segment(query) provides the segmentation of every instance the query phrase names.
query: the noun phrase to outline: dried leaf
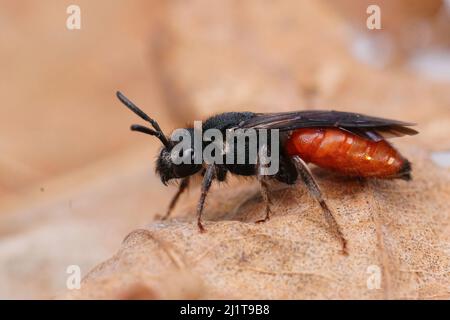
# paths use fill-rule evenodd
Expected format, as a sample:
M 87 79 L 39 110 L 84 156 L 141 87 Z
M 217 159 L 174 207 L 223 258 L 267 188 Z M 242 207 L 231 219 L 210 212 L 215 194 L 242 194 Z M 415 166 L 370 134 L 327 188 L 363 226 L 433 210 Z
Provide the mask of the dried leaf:
M 195 209 L 198 193 L 191 194 L 187 205 L 180 205 L 174 219 L 167 221 L 154 221 L 145 228 L 131 232 L 116 255 L 99 266 L 86 276 L 79 292 L 66 294 L 68 298 L 122 297 L 121 290 L 137 283 L 148 288 L 150 298 L 275 298 L 279 299 L 350 298 L 356 299 L 449 298 L 450 274 L 450 236 L 449 221 L 450 173 L 448 169 L 436 167 L 430 159 L 429 151 L 450 148 L 448 137 L 450 133 L 449 111 L 450 94 L 446 86 L 411 77 L 408 72 L 391 73 L 370 68 L 354 61 L 344 44 L 346 40 L 341 21 L 316 2 L 287 1 L 282 4 L 269 2 L 221 2 L 212 7 L 204 6 L 202 0 L 188 3 L 174 2 L 167 6 L 167 16 L 162 36 L 174 40 L 159 48 L 158 57 L 165 57 L 160 76 L 177 90 L 165 94 L 184 95 L 169 99 L 195 106 L 198 115 L 206 116 L 214 112 L 229 110 L 279 111 L 307 108 L 333 108 L 419 122 L 420 136 L 395 140 L 395 144 L 413 163 L 413 181 L 355 180 L 338 176 L 317 168 L 313 171 L 348 241 L 349 257 L 340 254 L 340 244 L 328 230 L 320 208 L 300 183 L 290 188 L 273 181 L 273 218 L 264 224 L 253 223 L 264 215 L 264 208 L 256 184 L 249 181 L 233 180 L 226 185 L 215 186 L 208 197 L 205 218 L 208 233 L 200 234 L 194 222 Z M 302 38 L 298 37 L 299 31 L 314 26 L 314 33 L 302 32 Z M 174 278 L 179 290 L 173 289 Z

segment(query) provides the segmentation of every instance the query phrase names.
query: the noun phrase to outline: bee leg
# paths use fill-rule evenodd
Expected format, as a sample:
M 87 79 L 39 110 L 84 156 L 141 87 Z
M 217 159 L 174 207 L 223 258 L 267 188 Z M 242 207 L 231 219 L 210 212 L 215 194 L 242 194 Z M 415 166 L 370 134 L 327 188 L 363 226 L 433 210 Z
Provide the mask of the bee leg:
M 201 194 L 197 207 L 197 224 L 200 232 L 204 232 L 206 231 L 202 224 L 202 216 L 205 200 L 211 185 L 216 173 L 216 170 L 215 165 L 211 164 L 206 168 L 201 187 Z
M 257 160 L 256 165 L 256 173 L 258 180 L 260 184 L 260 188 L 261 194 L 264 200 L 266 212 L 264 219 L 258 220 L 257 219 L 256 223 L 260 223 L 268 221 L 270 218 L 272 201 L 271 200 L 268 182 L 268 178 L 269 176 L 266 168 L 266 164 L 269 163 L 269 159 L 267 157 L 267 146 L 263 145 L 265 146 L 261 146 L 256 159 Z
M 308 190 L 313 197 L 318 201 L 323 211 L 326 220 L 329 225 L 335 232 L 342 244 L 342 251 L 344 255 L 347 255 L 347 242 L 336 220 L 328 206 L 322 196 L 322 193 L 309 168 L 305 162 L 298 156 L 294 156 L 293 159 L 299 173 Z
M 271 201 L 269 189 L 268 185 L 267 180 L 264 176 L 258 175 L 258 179 L 260 183 L 261 193 L 262 196 L 264 200 L 264 202 L 266 206 L 266 214 L 264 219 L 257 220 L 256 223 L 260 223 L 265 222 L 270 219 L 272 201 Z
M 170 214 L 174 208 L 182 193 L 188 188 L 189 184 L 189 177 L 187 177 L 182 179 L 177 192 L 173 197 L 170 203 L 165 215 L 160 219 L 165 220 L 170 216 Z

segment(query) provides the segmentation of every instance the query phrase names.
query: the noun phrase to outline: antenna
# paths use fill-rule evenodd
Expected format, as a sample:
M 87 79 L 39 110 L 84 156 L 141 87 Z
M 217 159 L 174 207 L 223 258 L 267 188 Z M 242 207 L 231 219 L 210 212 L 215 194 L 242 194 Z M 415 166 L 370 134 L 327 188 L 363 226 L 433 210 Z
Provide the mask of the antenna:
M 144 112 L 140 109 L 132 102 L 119 91 L 117 91 L 116 95 L 119 100 L 129 109 L 144 120 L 150 123 L 155 130 L 151 129 L 147 127 L 135 124 L 131 126 L 130 130 L 140 132 L 148 134 L 156 137 L 168 148 L 171 146 L 167 138 L 162 131 L 159 125 L 155 120 L 151 118 Z

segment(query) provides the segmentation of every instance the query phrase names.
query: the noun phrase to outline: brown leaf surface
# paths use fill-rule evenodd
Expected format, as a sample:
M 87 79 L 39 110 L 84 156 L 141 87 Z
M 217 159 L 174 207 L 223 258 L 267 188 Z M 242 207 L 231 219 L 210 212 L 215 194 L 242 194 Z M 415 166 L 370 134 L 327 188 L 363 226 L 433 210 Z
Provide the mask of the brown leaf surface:
M 409 1 L 398 1 L 398 6 L 386 5 L 386 28 L 379 32 L 399 43 L 396 65 L 379 69 L 362 63 L 351 53 L 355 40 L 348 21 L 358 30 L 366 17 L 364 5 L 350 6 L 348 1 L 215 1 L 213 5 L 204 1 L 126 2 L 116 1 L 80 2 L 85 20 L 82 33 L 68 33 L 63 24 L 65 5 L 46 0 L 41 3 L 8 4 L 1 14 L 7 26 L 0 31 L 11 46 L 2 51 L 4 107 L 0 111 L 3 150 L 0 171 L 0 284 L 1 298 L 45 298 L 59 293 L 62 298 L 113 298 L 117 299 L 204 298 L 449 298 L 450 256 L 450 169 L 435 165 L 430 158 L 434 151 L 450 151 L 450 83 L 434 82 L 408 67 L 408 52 L 422 37 L 404 38 L 410 23 L 432 21 L 441 1 L 419 2 L 408 12 Z M 413 163 L 413 181 L 356 181 L 313 168 L 318 181 L 349 242 L 349 257 L 339 254 L 340 245 L 328 230 L 320 209 L 300 183 L 289 188 L 273 181 L 274 211 L 271 221 L 256 225 L 265 210 L 255 181 L 232 179 L 226 184 L 213 186 L 205 211 L 206 234 L 199 234 L 193 221 L 199 189 L 184 197 L 170 221 L 160 222 L 154 216 L 163 213 L 176 187 L 164 188 L 153 173 L 151 160 L 157 152 L 155 141 L 127 132 L 127 125 L 137 119 L 121 107 L 114 97 L 114 90 L 121 89 L 167 129 L 226 110 L 281 111 L 300 109 L 336 109 L 417 122 L 421 134 L 392 141 Z M 65 292 L 67 265 L 78 264 L 85 276 L 80 290 Z M 446 27 L 426 42 L 449 43 Z M 380 270 L 381 289 L 369 289 L 374 270 Z
M 91 271 L 84 280 L 81 290 L 70 295 L 71 298 L 118 298 L 129 284 L 138 283 L 154 290 L 156 298 L 240 298 L 247 299 L 376 298 L 448 298 L 450 280 L 448 196 L 450 192 L 450 175 L 429 164 L 426 158 L 415 157 L 415 178 L 413 182 L 379 181 L 362 182 L 341 178 L 316 169 L 316 173 L 349 243 L 349 256 L 340 255 L 340 243 L 328 232 L 320 209 L 301 186 L 287 187 L 274 184 L 274 215 L 268 223 L 254 224 L 264 213 L 261 198 L 256 195 L 258 188 L 253 184 L 233 181 L 227 189 L 216 188 L 209 198 L 206 217 L 208 232 L 200 235 L 192 218 L 195 213 L 195 197 L 183 216 L 167 222 L 155 222 L 142 229 L 131 232 L 116 255 Z M 373 266 L 382 272 L 381 289 L 369 289 L 367 283 Z M 174 291 L 173 282 L 178 284 Z
M 310 299 L 323 298 L 417 299 L 450 297 L 450 234 L 449 221 L 450 174 L 448 169 L 437 167 L 429 159 L 429 151 L 450 148 L 448 137 L 450 125 L 450 93 L 448 86 L 414 78 L 404 69 L 393 72 L 375 70 L 352 60 L 344 45 L 346 39 L 339 20 L 327 7 L 309 2 L 284 2 L 276 5 L 272 2 L 222 2 L 213 7 L 203 6 L 201 0 L 188 3 L 176 2 L 167 7 L 168 18 L 163 30 L 171 41 L 157 48 L 165 58 L 161 71 L 177 91 L 168 94 L 184 94 L 170 101 L 180 101 L 196 106 L 198 114 L 203 116 L 231 108 L 242 110 L 290 110 L 302 108 L 336 108 L 420 122 L 421 135 L 397 140 L 396 145 L 414 164 L 414 178 L 413 182 L 373 180 L 362 182 L 337 176 L 316 168 L 315 173 L 348 241 L 349 256 L 340 255 L 340 243 L 329 233 L 319 207 L 309 196 L 301 183 L 291 187 L 272 182 L 274 203 L 272 219 L 265 224 L 254 224 L 263 214 L 263 204 L 256 184 L 249 181 L 233 180 L 226 185 L 215 186 L 208 198 L 205 218 L 208 232 L 200 235 L 193 221 L 198 193 L 191 194 L 187 205 L 181 205 L 172 221 L 157 221 L 130 233 L 125 239 L 119 251 L 110 259 L 96 267 L 85 277 L 81 290 L 67 294 L 66 298 L 121 298 L 125 297 L 178 298 Z M 373 290 L 368 283 L 373 269 L 381 272 L 381 287 Z M 298 38 L 298 30 L 314 25 L 314 33 L 305 32 Z

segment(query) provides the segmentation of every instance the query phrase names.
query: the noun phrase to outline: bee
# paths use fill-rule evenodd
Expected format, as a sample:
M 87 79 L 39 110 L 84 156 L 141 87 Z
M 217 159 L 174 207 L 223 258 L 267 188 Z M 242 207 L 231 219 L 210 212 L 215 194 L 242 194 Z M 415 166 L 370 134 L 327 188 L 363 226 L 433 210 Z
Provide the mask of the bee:
M 156 121 L 151 118 L 121 93 L 117 92 L 118 99 L 127 107 L 142 119 L 150 124 L 152 128 L 135 124 L 131 126 L 131 130 L 155 136 L 163 144 L 156 162 L 156 171 L 163 184 L 167 185 L 168 181 L 175 179 L 180 182 L 178 190 L 172 199 L 163 219 L 167 219 L 183 192 L 188 188 L 190 176 L 202 174 L 201 194 L 197 207 L 197 226 L 201 232 L 206 231 L 201 221 L 206 197 L 213 181 L 224 181 L 228 173 L 243 176 L 256 176 L 260 184 L 261 193 L 265 203 L 265 217 L 256 223 L 264 222 L 270 219 L 272 202 L 268 183 L 268 179 L 276 179 L 281 182 L 290 185 L 301 179 L 312 197 L 316 199 L 322 210 L 325 218 L 337 237 L 341 241 L 343 252 L 347 252 L 347 242 L 335 217 L 324 199 L 322 192 L 308 165 L 310 163 L 346 176 L 362 178 L 395 179 L 411 180 L 411 164 L 385 139 L 407 135 L 416 135 L 417 131 L 409 127 L 416 124 L 401 121 L 379 118 L 356 113 L 320 110 L 312 110 L 272 113 L 228 112 L 213 116 L 202 123 L 202 130 L 214 128 L 221 131 L 242 129 L 267 130 L 279 130 L 279 169 L 274 175 L 262 175 L 258 163 L 225 163 L 175 164 L 169 154 L 178 142 L 165 135 Z M 193 128 L 185 128 L 190 135 L 194 134 Z M 203 148 L 209 143 L 203 143 Z

